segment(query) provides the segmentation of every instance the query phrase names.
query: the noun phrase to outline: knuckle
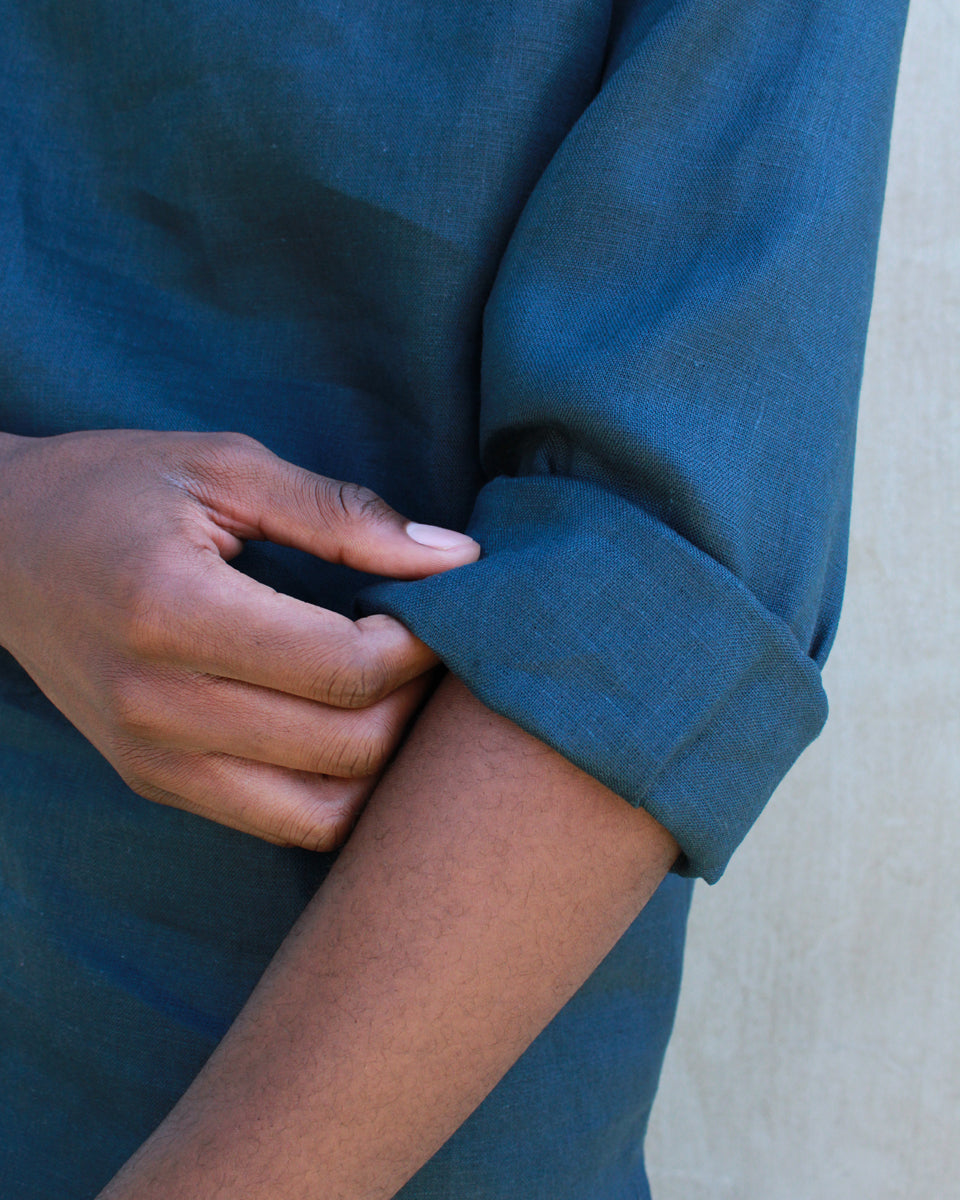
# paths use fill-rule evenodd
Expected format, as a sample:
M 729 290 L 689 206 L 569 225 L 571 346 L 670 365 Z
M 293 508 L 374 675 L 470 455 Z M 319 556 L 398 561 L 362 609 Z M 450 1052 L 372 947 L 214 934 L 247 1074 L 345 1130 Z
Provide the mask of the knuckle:
M 271 837 L 282 845 L 318 850 L 333 848 L 332 831 L 325 815 L 298 811 L 294 811 L 285 814 L 271 832 Z
M 387 682 L 386 670 L 375 660 L 370 660 L 355 650 L 343 661 L 327 665 L 324 689 L 332 706 L 348 709 L 360 709 L 368 707 L 382 695 Z
M 232 449 L 262 451 L 264 448 L 261 442 L 247 433 L 234 430 L 220 431 L 211 435 L 221 446 Z
M 376 661 L 361 660 L 355 663 L 349 677 L 351 685 L 348 708 L 366 708 L 380 698 L 387 684 L 386 673 L 382 665 Z
M 373 635 L 368 643 L 367 653 L 378 663 L 381 676 L 384 681 L 383 694 L 391 693 L 401 686 L 437 667 L 441 661 L 432 649 L 403 628 L 399 634 L 389 630 L 385 635 Z
M 117 634 L 122 644 L 138 657 L 154 659 L 166 657 L 171 649 L 172 627 L 167 614 L 167 599 L 163 587 L 143 578 L 129 580 L 119 600 L 116 626 Z
M 313 776 L 330 776 L 342 780 L 367 776 L 379 770 L 391 752 L 393 739 L 391 731 L 377 715 L 370 720 L 367 713 L 352 714 L 343 721 L 326 722 L 321 720 L 304 733 L 296 748 L 295 760 L 300 768 Z
M 199 488 L 202 495 L 214 487 L 227 475 L 244 479 L 256 474 L 264 460 L 272 456 L 270 451 L 260 442 L 247 434 L 234 431 L 220 431 L 197 435 L 189 453 L 184 456 L 181 465 L 191 486 L 190 490 Z
M 371 772 L 366 766 L 368 758 L 368 748 L 364 739 L 360 737 L 339 735 L 312 739 L 302 756 L 302 760 L 307 770 L 314 775 L 332 776 L 338 779 L 349 779 Z
M 418 639 L 392 617 L 379 615 L 361 619 L 356 626 L 358 645 L 353 654 L 357 665 L 362 664 L 372 676 L 378 698 L 391 692 L 417 674 L 421 673 L 436 660 L 431 651 Z
M 135 775 L 121 775 L 121 777 L 132 792 L 143 799 L 151 801 L 156 801 L 158 797 L 158 789 L 140 777 Z
M 125 768 L 120 761 L 114 761 L 114 765 L 123 783 L 132 791 L 140 797 L 147 799 L 152 798 L 149 794 L 151 786 L 137 771 Z
M 360 810 L 361 802 L 348 795 L 325 802 L 321 810 L 301 818 L 296 828 L 296 839 L 294 843 L 302 848 L 318 852 L 336 850 L 344 844 L 353 828 Z
M 356 523 L 380 519 L 389 511 L 384 501 L 370 489 L 352 482 L 337 482 L 335 493 L 335 511 L 339 519 L 352 523 Z
M 378 714 L 369 720 L 357 741 L 354 759 L 355 770 L 351 773 L 355 776 L 361 777 L 378 773 L 385 767 L 395 748 L 398 735 L 391 722 Z
M 323 839 L 321 844 L 323 849 L 332 850 L 340 848 L 346 841 L 354 826 L 356 819 L 356 814 L 351 811 L 333 813 L 326 824 Z
M 382 747 L 374 738 L 360 734 L 340 743 L 331 757 L 328 772 L 340 778 L 349 779 L 359 778 L 375 773 L 381 761 Z
M 215 456 L 230 461 L 239 458 L 262 455 L 267 452 L 262 443 L 248 434 L 235 431 L 223 431 L 205 435 L 205 448 Z
M 121 680 L 114 682 L 107 701 L 107 708 L 113 728 L 126 739 L 149 739 L 156 726 L 156 711 L 147 686 L 140 680 L 131 676 L 126 676 Z
M 118 749 L 113 761 L 115 768 L 123 781 L 133 792 L 142 798 L 153 801 L 163 800 L 168 796 L 167 789 L 161 786 L 161 773 L 156 762 L 151 762 L 150 756 L 144 753 L 141 748 L 124 745 Z
M 330 773 L 337 757 L 336 753 L 332 751 L 329 738 L 324 736 L 322 732 L 313 731 L 305 736 L 303 740 L 296 745 L 294 758 L 298 768 L 313 776 L 324 776 Z
M 371 682 L 365 669 L 365 662 L 355 628 L 348 623 L 345 629 L 335 638 L 318 637 L 308 652 L 300 660 L 300 677 L 303 695 L 313 700 L 339 708 L 364 707 L 366 695 Z

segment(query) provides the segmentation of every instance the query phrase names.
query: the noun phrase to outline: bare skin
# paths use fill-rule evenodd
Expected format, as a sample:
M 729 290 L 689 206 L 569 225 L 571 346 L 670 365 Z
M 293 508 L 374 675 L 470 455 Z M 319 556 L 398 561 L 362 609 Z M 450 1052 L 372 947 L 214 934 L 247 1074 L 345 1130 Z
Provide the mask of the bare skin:
M 105 431 L 40 439 L 0 436 L 0 642 L 141 796 L 192 811 L 271 841 L 327 850 L 341 843 L 430 684 L 426 674 L 438 663 L 433 653 L 394 619 L 378 615 L 356 621 L 276 593 L 228 566 L 247 538 L 267 539 L 370 572 L 413 579 L 473 561 L 480 552 L 475 542 L 457 533 L 412 526 L 369 491 L 296 468 L 240 434 L 208 435 Z M 409 533 L 447 544 L 445 550 L 418 544 Z
M 606 954 L 652 893 L 678 852 L 668 832 L 447 678 L 429 702 L 401 753 L 382 779 L 336 865 L 212 1059 L 168 1119 L 101 1195 L 107 1200 L 386 1200 L 448 1138 Z M 93 433 L 44 440 L 0 438 L 0 640 L 140 794 L 276 841 L 326 849 L 344 841 L 426 688 L 434 655 L 398 623 L 381 616 L 354 622 L 261 588 L 227 565 L 247 537 L 264 537 L 367 570 L 408 579 L 474 561 L 479 547 L 456 535 L 440 551 L 411 542 L 405 521 L 368 493 L 302 472 L 237 436 Z
M 651 895 L 677 854 L 676 842 L 650 815 L 631 807 L 515 725 L 484 708 L 459 682 L 448 676 L 417 721 L 412 736 L 379 784 L 333 871 L 283 946 L 228 1035 L 171 1115 L 106 1189 L 99 1200 L 386 1200 L 442 1145 L 608 952 Z

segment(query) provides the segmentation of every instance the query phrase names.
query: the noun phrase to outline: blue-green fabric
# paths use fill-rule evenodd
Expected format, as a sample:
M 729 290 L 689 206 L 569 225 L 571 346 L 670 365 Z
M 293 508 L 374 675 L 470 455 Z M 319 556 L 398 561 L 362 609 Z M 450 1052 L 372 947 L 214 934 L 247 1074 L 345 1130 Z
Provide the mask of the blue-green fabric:
M 239 429 L 307 468 L 370 485 L 410 518 L 473 531 L 485 550 L 478 564 L 416 583 L 377 582 L 272 546 L 249 546 L 238 565 L 282 590 L 343 612 L 387 610 L 406 622 L 484 700 L 668 826 L 684 857 L 620 946 L 456 1136 L 402 1191 L 406 1200 L 633 1200 L 647 1196 L 641 1142 L 676 999 L 690 875 L 713 880 L 827 712 L 819 672 L 834 636 L 842 592 L 856 411 L 905 0 L 505 0 L 495 5 L 389 0 L 0 1 L 0 429 L 33 436 L 86 428 Z M 0 660 L 0 1199 L 88 1199 L 173 1103 L 212 1048 L 329 866 L 328 857 L 280 849 L 135 797 L 7 656 Z

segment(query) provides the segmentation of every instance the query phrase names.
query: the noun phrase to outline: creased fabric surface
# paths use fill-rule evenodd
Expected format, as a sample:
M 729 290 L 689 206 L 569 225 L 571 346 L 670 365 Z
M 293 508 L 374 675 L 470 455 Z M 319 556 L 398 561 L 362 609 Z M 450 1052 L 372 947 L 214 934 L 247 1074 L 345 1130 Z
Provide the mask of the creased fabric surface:
M 237 565 L 281 590 L 341 611 L 391 611 L 428 642 L 486 703 L 524 726 L 669 827 L 685 851 L 679 870 L 713 880 L 826 711 L 818 674 L 834 634 L 842 589 L 854 424 L 904 0 L 518 0 L 492 6 L 310 0 L 173 0 L 163 5 L 0 3 L 0 428 L 29 436 L 105 427 L 243 430 L 304 467 L 370 485 L 413 520 L 470 528 L 486 552 L 479 564 L 418 584 L 379 583 L 277 547 L 249 546 Z M 329 866 L 329 858 L 279 849 L 135 797 L 6 656 L 0 663 L 0 1198 L 76 1200 L 93 1195 L 188 1085 Z M 674 873 L 617 950 L 462 1129 L 402 1193 L 411 1200 L 617 1200 L 647 1195 L 641 1143 L 675 1003 L 689 882 Z
M 505 252 L 485 314 L 480 422 L 485 485 L 469 526 L 489 558 L 446 578 L 380 586 L 371 597 L 434 646 L 487 704 L 511 717 L 668 827 L 686 852 L 682 869 L 714 881 L 788 767 L 822 727 L 827 708 L 818 673 L 834 636 L 842 594 L 855 428 L 904 3 L 868 9 L 860 3 L 694 3 L 640 5 L 625 13 L 613 39 L 602 88 L 541 177 Z

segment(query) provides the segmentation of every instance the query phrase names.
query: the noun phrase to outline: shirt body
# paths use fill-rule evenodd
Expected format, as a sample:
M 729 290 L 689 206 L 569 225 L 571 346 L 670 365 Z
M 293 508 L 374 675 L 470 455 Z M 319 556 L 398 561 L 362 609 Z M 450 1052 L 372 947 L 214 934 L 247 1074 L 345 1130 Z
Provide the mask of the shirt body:
M 820 727 L 826 710 L 818 676 L 839 612 L 856 404 L 903 4 L 825 3 L 455 3 L 173 0 L 163 5 L 1 3 L 0 80 L 0 429 L 33 437 L 90 428 L 239 429 L 307 469 L 370 486 L 412 520 L 472 530 L 486 551 L 479 565 L 415 584 L 383 584 L 280 547 L 249 545 L 236 565 L 282 591 L 341 612 L 390 610 L 433 647 L 479 696 L 668 825 L 684 850 L 681 871 L 713 879 L 784 771 Z M 274 846 L 134 796 L 7 655 L 0 663 L 0 1089 L 0 1193 L 22 1200 L 91 1197 L 166 1113 L 213 1049 L 332 860 Z M 614 952 L 469 1121 L 401 1193 L 411 1199 L 622 1200 L 646 1195 L 641 1143 L 675 1006 L 690 880 L 672 874 Z

